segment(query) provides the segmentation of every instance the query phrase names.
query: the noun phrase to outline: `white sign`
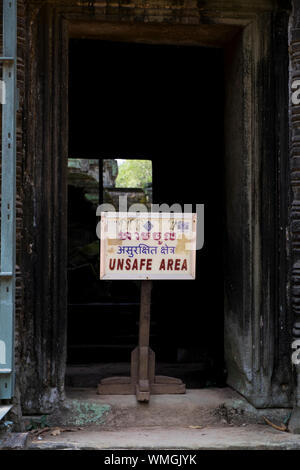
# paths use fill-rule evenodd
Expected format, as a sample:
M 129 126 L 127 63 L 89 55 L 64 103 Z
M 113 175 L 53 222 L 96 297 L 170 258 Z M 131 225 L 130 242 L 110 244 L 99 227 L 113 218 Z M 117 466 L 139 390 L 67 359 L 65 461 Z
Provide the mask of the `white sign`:
M 160 213 L 102 212 L 101 216 L 100 279 L 137 279 L 141 280 L 154 279 L 195 279 L 196 237 L 197 218 L 196 214 L 186 213 Z

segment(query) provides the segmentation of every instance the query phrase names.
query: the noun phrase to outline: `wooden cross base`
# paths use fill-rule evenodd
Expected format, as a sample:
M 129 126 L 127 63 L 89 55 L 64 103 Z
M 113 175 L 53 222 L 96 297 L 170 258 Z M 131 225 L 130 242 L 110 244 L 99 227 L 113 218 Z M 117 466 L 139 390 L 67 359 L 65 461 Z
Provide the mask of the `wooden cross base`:
M 155 354 L 149 346 L 150 319 L 151 289 L 152 285 L 150 280 L 142 281 L 141 290 L 140 322 L 139 325 L 139 346 L 134 349 L 131 354 L 131 377 L 114 377 L 102 379 L 97 388 L 97 393 L 102 395 L 117 394 L 123 395 L 132 394 L 136 394 L 136 397 L 139 402 L 149 402 L 150 394 L 183 394 L 187 391 L 185 385 L 180 379 L 164 376 L 155 376 Z
M 118 394 L 123 395 L 136 394 L 137 401 L 142 402 L 149 402 L 150 394 L 182 394 L 186 393 L 186 385 L 179 379 L 166 376 L 155 376 L 155 354 L 149 347 L 147 350 L 140 350 L 140 347 L 136 347 L 131 354 L 131 377 L 114 377 L 102 379 L 97 389 L 97 393 L 103 395 Z M 144 354 L 148 355 L 148 369 L 149 373 L 147 378 L 145 379 L 139 377 L 140 356 Z

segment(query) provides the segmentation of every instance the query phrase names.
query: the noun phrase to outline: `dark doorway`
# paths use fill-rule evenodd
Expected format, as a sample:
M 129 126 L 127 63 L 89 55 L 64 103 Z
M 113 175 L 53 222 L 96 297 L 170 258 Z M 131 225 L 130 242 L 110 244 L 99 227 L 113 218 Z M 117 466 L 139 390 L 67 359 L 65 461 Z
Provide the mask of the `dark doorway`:
M 222 253 L 223 223 L 223 159 L 224 75 L 222 50 L 196 47 L 155 45 L 109 42 L 94 40 L 70 40 L 69 62 L 69 157 L 102 161 L 106 159 L 147 159 L 152 161 L 153 177 L 153 202 L 159 204 L 192 204 L 195 212 L 197 203 L 205 203 L 205 241 L 203 249 L 197 253 L 196 281 L 157 281 L 153 283 L 151 318 L 150 346 L 155 350 L 158 373 L 176 376 L 183 379 L 188 387 L 223 385 L 225 381 L 223 342 L 224 321 L 223 314 L 223 257 Z M 76 364 L 98 364 L 96 383 L 86 377 L 84 385 L 95 385 L 101 377 L 128 371 L 131 350 L 137 344 L 139 297 L 139 283 L 134 281 L 102 281 L 83 263 L 82 271 L 68 268 L 68 376 L 72 385 L 71 372 Z M 69 247 L 75 235 L 72 225 L 76 217 L 82 233 L 90 234 L 82 245 L 97 242 L 95 229 L 98 221 L 92 204 L 86 204 L 80 192 L 69 194 Z

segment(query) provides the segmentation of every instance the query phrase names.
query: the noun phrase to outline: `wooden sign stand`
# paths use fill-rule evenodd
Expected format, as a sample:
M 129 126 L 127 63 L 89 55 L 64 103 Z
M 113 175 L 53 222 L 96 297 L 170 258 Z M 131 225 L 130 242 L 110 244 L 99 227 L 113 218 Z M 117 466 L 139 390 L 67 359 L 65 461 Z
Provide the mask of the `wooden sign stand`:
M 140 310 L 139 333 L 139 345 L 131 353 L 131 377 L 114 377 L 102 379 L 97 389 L 97 393 L 103 395 L 118 394 L 122 395 L 135 394 L 138 402 L 149 402 L 150 394 L 184 394 L 186 390 L 185 384 L 179 379 L 171 377 L 155 375 L 155 354 L 149 346 L 150 322 L 151 291 L 152 287 L 152 281 L 144 279 L 141 283 L 141 297 Z

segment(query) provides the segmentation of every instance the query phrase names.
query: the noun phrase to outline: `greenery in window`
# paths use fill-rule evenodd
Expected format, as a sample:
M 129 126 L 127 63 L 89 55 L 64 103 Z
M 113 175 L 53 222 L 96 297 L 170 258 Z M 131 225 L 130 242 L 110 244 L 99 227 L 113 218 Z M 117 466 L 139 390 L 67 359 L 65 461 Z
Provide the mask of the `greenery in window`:
M 116 182 L 116 187 L 123 188 L 143 188 L 148 185 L 152 183 L 152 162 L 149 160 L 126 160 L 119 166 L 118 175 Z

